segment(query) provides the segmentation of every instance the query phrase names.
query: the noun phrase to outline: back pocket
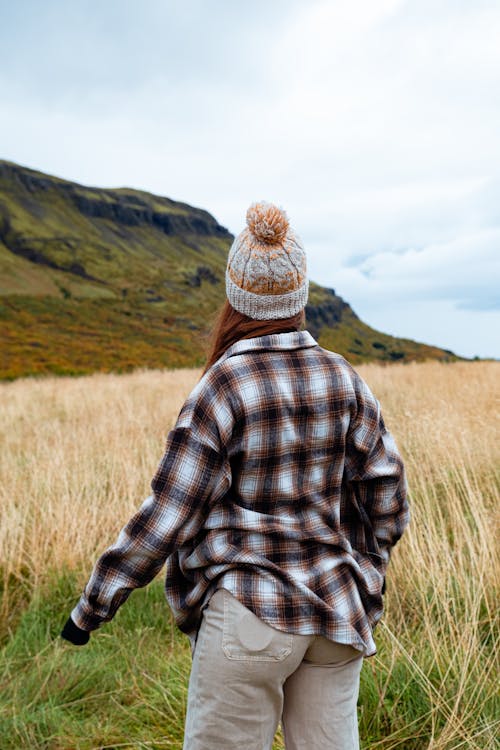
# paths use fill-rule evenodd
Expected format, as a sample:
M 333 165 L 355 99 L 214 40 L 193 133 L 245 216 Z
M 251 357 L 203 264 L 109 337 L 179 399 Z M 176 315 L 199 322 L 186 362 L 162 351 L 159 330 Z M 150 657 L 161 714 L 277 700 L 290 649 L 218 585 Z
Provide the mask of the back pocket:
M 284 633 L 273 628 L 261 620 L 228 592 L 224 590 L 224 620 L 222 646 L 226 657 L 230 659 L 248 661 L 282 661 L 292 652 L 292 634 Z

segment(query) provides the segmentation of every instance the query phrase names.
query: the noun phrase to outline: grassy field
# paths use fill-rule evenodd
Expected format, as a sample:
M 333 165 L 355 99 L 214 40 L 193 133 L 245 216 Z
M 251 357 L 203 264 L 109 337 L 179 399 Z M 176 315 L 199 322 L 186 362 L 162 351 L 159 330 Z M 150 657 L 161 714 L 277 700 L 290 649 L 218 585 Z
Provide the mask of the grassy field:
M 17 381 L 0 385 L 1 482 L 0 569 L 0 747 L 57 750 L 111 748 L 181 748 L 190 657 L 186 639 L 174 630 L 159 580 L 132 595 L 113 622 L 93 636 L 89 645 L 78 651 L 57 636 L 88 577 L 93 562 L 148 493 L 149 483 L 163 450 L 163 443 L 183 400 L 198 378 L 198 371 L 186 370 Z M 405 457 L 411 491 L 412 523 L 394 554 L 389 572 L 385 617 L 375 633 L 379 652 L 363 666 L 359 711 L 362 746 L 365 750 L 470 750 L 495 748 L 500 728 L 497 688 L 499 632 L 496 618 L 499 568 L 494 545 L 498 532 L 500 441 L 497 433 L 500 365 L 492 362 L 429 364 L 364 365 L 358 368 L 381 401 L 385 418 Z M 278 735 L 275 748 L 283 747 Z

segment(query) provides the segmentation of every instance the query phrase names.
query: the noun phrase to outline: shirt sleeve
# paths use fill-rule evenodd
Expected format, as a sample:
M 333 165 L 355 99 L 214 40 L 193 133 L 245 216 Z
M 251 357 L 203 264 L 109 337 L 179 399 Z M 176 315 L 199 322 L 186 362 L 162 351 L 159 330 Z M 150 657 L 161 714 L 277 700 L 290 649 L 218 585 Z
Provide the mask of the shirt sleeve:
M 373 535 L 375 540 L 375 554 L 379 554 L 385 564 L 389 561 L 391 549 L 400 538 L 409 520 L 409 509 L 407 499 L 407 487 L 403 462 L 392 436 L 386 429 L 380 410 L 380 405 L 362 380 L 357 387 L 357 412 L 351 423 L 347 437 L 345 472 L 361 520 L 370 532 L 364 537 Z
M 79 628 L 89 631 L 96 629 L 102 622 L 111 620 L 119 607 L 128 597 L 133 589 L 145 586 L 159 572 L 169 555 L 196 535 L 202 526 L 208 507 L 208 501 L 218 484 L 224 480 L 223 454 L 196 438 L 188 427 L 177 427 L 168 436 L 165 454 L 151 483 L 153 492 L 121 531 L 114 545 L 107 549 L 97 562 L 79 602 L 71 614 L 71 618 Z

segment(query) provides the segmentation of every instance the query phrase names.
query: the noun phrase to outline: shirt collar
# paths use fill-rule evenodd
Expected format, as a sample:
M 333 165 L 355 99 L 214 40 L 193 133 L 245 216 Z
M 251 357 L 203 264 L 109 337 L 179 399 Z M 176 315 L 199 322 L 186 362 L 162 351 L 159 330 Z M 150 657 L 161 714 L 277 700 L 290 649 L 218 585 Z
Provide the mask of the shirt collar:
M 314 347 L 318 345 L 312 335 L 307 331 L 300 331 L 298 332 L 291 332 L 274 334 L 258 337 L 240 340 L 227 349 L 220 359 L 219 362 L 224 360 L 232 356 L 252 351 L 287 350 L 293 350 Z

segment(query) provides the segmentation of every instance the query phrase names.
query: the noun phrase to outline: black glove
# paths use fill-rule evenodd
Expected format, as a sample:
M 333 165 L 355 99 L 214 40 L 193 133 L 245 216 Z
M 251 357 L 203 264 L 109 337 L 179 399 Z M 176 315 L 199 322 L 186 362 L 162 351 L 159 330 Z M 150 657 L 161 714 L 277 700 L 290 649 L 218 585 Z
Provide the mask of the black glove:
M 70 617 L 67 621 L 61 633 L 61 637 L 69 641 L 78 647 L 84 645 L 90 640 L 90 633 L 79 628 Z

